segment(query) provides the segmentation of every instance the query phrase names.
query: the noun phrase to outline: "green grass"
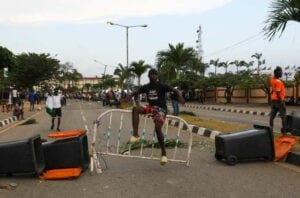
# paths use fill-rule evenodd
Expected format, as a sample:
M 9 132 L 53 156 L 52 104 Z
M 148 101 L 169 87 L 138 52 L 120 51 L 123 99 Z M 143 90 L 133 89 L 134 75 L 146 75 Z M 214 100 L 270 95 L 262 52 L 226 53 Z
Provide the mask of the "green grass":
M 143 143 L 143 148 L 151 148 L 153 144 L 154 148 L 160 148 L 159 143 L 156 141 L 153 142 L 152 140 L 142 140 L 138 142 L 136 142 L 132 144 L 128 141 L 126 142 L 122 145 L 120 153 L 122 154 L 128 151 L 131 144 L 131 150 L 138 149 L 140 148 L 142 143 Z M 174 148 L 176 144 L 178 148 L 185 148 L 189 145 L 186 143 L 182 143 L 184 142 L 179 141 L 176 143 L 176 140 L 174 139 L 167 139 L 165 143 L 165 147 L 168 148 Z
M 227 133 L 240 131 L 248 129 L 248 127 L 244 125 L 241 125 L 233 123 L 226 122 L 210 119 L 204 119 L 199 117 L 186 114 L 180 114 L 179 116 L 189 123 L 189 124 L 200 127 L 207 128 L 207 129 L 219 131 L 223 133 Z
M 246 126 L 227 122 L 219 121 L 211 119 L 204 119 L 193 115 L 193 112 L 180 112 L 179 116 L 188 122 L 188 123 L 196 126 L 205 128 L 222 132 L 223 133 L 237 132 L 240 131 L 246 130 L 249 128 Z M 291 151 L 298 152 L 300 152 L 300 138 L 298 138 L 298 141 Z M 199 144 L 202 148 L 204 144 L 204 146 L 208 148 L 211 142 L 207 144 L 205 141 L 203 144 L 203 140 L 202 140 L 195 144 Z M 277 139 L 281 134 L 279 133 L 274 133 L 274 139 Z

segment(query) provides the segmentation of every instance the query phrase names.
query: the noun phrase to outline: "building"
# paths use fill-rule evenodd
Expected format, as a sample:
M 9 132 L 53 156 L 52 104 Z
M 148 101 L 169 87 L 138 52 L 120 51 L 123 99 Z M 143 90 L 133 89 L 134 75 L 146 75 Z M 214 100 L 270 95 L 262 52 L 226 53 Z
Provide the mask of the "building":
M 66 89 L 71 88 L 69 87 L 74 87 L 74 86 L 78 88 L 80 90 L 82 90 L 84 86 L 84 85 L 88 84 L 92 86 L 91 87 L 100 83 L 104 80 L 102 79 L 104 78 L 96 76 L 94 77 L 84 77 L 80 79 L 78 80 L 80 81 L 75 82 L 69 81 L 65 81 L 59 84 Z M 119 81 L 119 77 L 114 77 L 115 82 L 116 81 Z M 118 88 L 117 86 L 116 89 Z

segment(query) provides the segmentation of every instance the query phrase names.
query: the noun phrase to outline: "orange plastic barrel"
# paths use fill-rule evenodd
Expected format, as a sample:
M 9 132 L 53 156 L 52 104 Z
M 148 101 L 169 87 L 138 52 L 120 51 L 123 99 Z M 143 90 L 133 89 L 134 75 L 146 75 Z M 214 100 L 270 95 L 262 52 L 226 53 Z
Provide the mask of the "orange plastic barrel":
M 57 132 L 53 132 L 49 134 L 48 135 L 49 138 L 57 138 L 72 137 L 79 136 L 86 133 L 86 130 L 78 129 L 74 130 L 67 131 Z
M 61 179 L 69 179 L 79 177 L 82 171 L 83 170 L 79 167 L 80 168 L 73 168 L 57 169 L 53 169 L 45 171 L 40 177 L 40 179 L 50 180 Z

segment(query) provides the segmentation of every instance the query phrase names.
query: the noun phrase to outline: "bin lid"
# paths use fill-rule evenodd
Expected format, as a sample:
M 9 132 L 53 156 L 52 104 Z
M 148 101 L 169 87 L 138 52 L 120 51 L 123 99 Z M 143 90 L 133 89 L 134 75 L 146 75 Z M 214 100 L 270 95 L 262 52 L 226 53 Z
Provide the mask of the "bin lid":
M 289 152 L 294 146 L 297 142 L 298 141 L 297 137 L 293 136 L 282 135 L 274 141 L 274 145 L 275 155 L 274 161 L 279 161 L 283 159 Z

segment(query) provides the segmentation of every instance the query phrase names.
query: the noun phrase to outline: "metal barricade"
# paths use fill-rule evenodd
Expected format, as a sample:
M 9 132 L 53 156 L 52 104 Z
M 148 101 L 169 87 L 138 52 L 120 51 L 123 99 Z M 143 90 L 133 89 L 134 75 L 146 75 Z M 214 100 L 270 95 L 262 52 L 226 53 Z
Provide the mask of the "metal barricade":
M 108 155 L 131 158 L 149 159 L 154 160 L 159 160 L 159 156 L 160 148 L 156 148 L 156 134 L 154 130 L 154 124 L 152 118 L 147 115 L 140 115 L 140 124 L 139 128 L 141 137 L 141 141 L 138 145 L 138 151 L 135 144 L 130 144 L 129 141 L 132 131 L 131 110 L 117 109 L 110 109 L 101 114 L 94 122 L 93 129 L 93 133 L 91 147 L 91 151 L 90 170 L 92 175 L 95 169 L 97 173 L 102 173 L 102 168 L 101 168 L 99 155 L 103 154 Z M 165 144 L 174 138 L 172 144 L 175 146 L 169 150 L 169 146 L 167 150 L 168 161 L 173 162 L 179 162 L 184 163 L 189 167 L 193 135 L 191 128 L 185 120 L 177 116 L 167 115 L 165 122 L 163 126 L 164 140 Z M 129 147 L 124 150 L 121 145 L 122 143 L 126 143 Z M 170 124 L 176 122 L 176 128 Z M 187 143 L 180 141 L 184 139 Z M 183 149 L 181 144 L 185 144 Z

